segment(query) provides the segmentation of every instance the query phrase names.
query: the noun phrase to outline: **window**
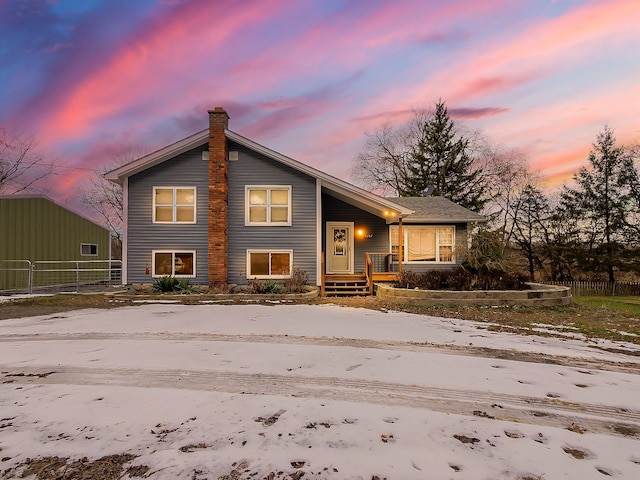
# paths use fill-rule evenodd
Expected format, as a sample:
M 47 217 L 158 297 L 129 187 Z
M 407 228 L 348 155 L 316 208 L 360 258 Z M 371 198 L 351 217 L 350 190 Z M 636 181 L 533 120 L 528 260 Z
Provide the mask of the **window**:
M 195 263 L 195 251 L 152 251 L 153 261 L 153 270 L 152 275 L 155 277 L 165 276 L 188 277 L 195 277 L 196 266 Z
M 415 262 L 450 263 L 454 262 L 453 250 L 455 234 L 455 228 L 452 226 L 403 226 L 403 261 L 408 263 Z M 399 231 L 398 226 L 390 226 L 390 235 L 391 253 L 399 254 Z
M 245 186 L 245 203 L 246 207 L 245 218 L 245 225 L 252 225 L 291 226 L 291 186 Z
M 153 187 L 153 223 L 196 223 L 196 187 Z
M 256 250 L 247 250 L 247 278 L 289 278 L 291 275 L 292 257 L 293 253 L 292 250 L 280 251 Z
M 90 244 L 82 243 L 81 246 L 81 255 L 84 256 L 97 256 L 98 254 L 98 248 L 97 244 Z

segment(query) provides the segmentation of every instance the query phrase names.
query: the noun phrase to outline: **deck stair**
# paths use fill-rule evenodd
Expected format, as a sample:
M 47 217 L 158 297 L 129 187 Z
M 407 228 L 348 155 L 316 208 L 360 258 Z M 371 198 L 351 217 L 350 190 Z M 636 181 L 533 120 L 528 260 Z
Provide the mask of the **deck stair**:
M 370 295 L 370 290 L 366 276 L 363 274 L 350 275 L 326 274 L 324 278 L 324 296 L 345 296 Z

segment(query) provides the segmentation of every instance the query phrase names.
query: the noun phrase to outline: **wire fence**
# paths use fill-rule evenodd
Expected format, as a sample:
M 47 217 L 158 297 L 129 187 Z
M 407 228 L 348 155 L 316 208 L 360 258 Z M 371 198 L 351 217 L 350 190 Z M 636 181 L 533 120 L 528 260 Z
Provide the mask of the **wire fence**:
M 43 293 L 76 292 L 76 293 L 91 292 L 113 291 L 122 287 L 122 262 L 118 260 L 62 261 L 40 261 L 32 262 L 28 260 L 0 260 L 0 294 Z
M 577 296 L 629 296 L 640 295 L 640 282 L 606 282 L 584 281 L 556 282 L 546 281 L 541 283 L 551 285 L 567 286 L 571 288 L 572 295 Z

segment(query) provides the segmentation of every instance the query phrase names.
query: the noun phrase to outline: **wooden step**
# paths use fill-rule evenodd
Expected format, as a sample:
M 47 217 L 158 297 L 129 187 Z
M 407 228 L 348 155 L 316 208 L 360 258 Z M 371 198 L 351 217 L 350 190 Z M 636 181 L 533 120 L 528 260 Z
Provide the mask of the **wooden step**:
M 325 275 L 324 296 L 359 296 L 370 295 L 369 285 L 365 275 Z
M 370 294 L 368 289 L 364 290 L 341 290 L 339 291 L 325 290 L 325 296 L 369 296 Z
M 325 282 L 330 282 L 338 281 L 340 282 L 347 281 L 351 282 L 356 281 L 362 281 L 366 282 L 367 280 L 365 275 L 345 275 L 332 274 L 328 275 L 325 275 Z
M 366 284 L 350 285 L 339 284 L 333 285 L 326 285 L 325 283 L 325 290 L 362 290 L 364 289 L 368 290 L 369 286 L 365 283 Z

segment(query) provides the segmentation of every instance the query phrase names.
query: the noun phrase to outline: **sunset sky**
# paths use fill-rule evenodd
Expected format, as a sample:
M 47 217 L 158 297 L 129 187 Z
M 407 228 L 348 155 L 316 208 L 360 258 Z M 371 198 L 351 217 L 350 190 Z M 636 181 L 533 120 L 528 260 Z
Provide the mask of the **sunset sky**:
M 190 0 L 0 0 L 0 125 L 35 136 L 43 149 L 55 156 L 64 168 L 49 184 L 49 194 L 58 201 L 72 203 L 90 170 L 108 164 L 117 152 L 132 147 L 149 152 L 207 127 L 207 110 L 220 105 L 230 113 L 230 128 L 264 145 L 348 181 L 352 164 L 368 133 L 374 132 L 386 120 L 398 125 L 410 119 L 413 108 L 432 107 L 438 99 L 444 99 L 455 119 L 472 129 L 480 129 L 496 143 L 526 153 L 531 165 L 558 184 L 584 163 L 593 140 L 606 123 L 613 128 L 620 143 L 640 141 L 640 0 Z

